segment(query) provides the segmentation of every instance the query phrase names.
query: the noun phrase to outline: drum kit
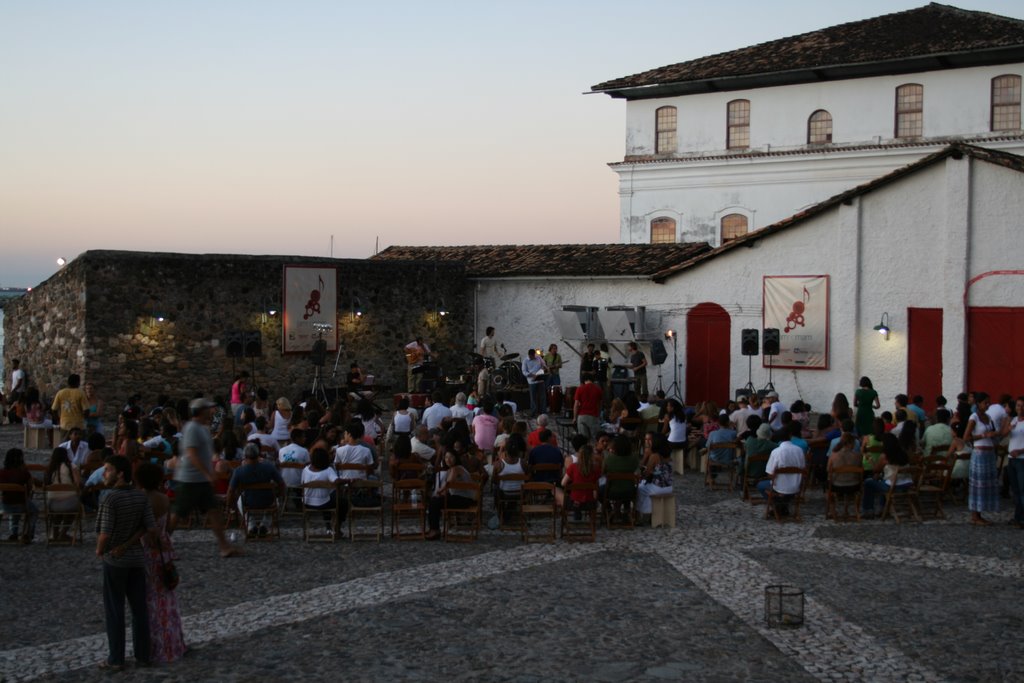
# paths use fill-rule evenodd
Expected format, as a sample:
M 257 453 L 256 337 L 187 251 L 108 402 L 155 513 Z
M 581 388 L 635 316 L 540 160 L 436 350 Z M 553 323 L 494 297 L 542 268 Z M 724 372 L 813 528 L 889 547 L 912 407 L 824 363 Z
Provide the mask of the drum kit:
M 471 361 L 471 365 L 467 372 L 471 378 L 476 377 L 481 370 L 486 370 L 492 387 L 496 390 L 501 390 L 521 385 L 526 385 L 526 380 L 522 373 L 520 363 L 516 361 L 520 357 L 520 353 L 508 353 L 500 357 L 500 363 L 497 367 L 494 359 L 474 352 L 469 354 Z

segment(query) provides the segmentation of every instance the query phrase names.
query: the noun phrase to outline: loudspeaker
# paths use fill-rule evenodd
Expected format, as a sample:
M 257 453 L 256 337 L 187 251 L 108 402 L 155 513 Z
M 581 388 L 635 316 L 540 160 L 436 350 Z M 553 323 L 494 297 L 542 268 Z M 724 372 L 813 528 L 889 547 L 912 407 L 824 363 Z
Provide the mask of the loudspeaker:
M 667 359 L 667 353 L 664 344 L 661 340 L 656 339 L 651 342 L 651 356 L 652 364 L 657 366 L 663 364 Z
M 764 355 L 777 356 L 780 352 L 780 333 L 778 328 L 765 328 L 763 332 L 763 351 Z
M 250 358 L 260 357 L 262 354 L 262 346 L 261 333 L 258 331 L 246 331 L 244 334 L 244 353 L 245 357 Z
M 312 346 L 310 358 L 312 365 L 320 367 L 324 366 L 326 359 L 326 354 L 327 344 L 325 340 L 321 339 L 317 339 Z
M 745 356 L 755 356 L 759 354 L 759 330 L 755 328 L 751 329 L 743 329 L 741 336 L 741 354 Z
M 228 358 L 239 358 L 243 357 L 244 349 L 244 336 L 241 331 L 233 330 L 226 332 L 224 341 L 226 354 Z

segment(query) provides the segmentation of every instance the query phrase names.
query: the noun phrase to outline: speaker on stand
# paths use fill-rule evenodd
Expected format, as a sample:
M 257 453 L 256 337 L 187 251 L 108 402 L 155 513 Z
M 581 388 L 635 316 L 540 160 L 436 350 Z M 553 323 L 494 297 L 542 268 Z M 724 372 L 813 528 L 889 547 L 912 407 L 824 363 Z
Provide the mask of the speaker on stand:
M 752 383 L 752 357 L 759 354 L 759 330 L 755 328 L 750 328 L 741 330 L 741 354 L 748 357 L 748 381 L 741 391 L 746 392 L 752 396 L 756 391 Z
M 224 336 L 224 343 L 226 356 L 232 359 L 232 377 L 237 377 L 237 359 L 242 358 L 244 353 L 244 333 L 238 330 L 228 330 Z
M 763 391 L 776 391 L 772 381 L 773 358 L 780 354 L 780 332 L 778 328 L 765 328 L 763 332 L 763 354 L 768 357 L 769 380 Z

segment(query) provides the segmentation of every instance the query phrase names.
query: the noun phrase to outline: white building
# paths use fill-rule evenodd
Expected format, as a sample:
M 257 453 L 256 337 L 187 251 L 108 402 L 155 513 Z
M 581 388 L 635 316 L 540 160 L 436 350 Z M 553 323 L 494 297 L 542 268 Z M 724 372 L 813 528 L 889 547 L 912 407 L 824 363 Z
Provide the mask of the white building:
M 1024 135 L 1021 130 L 1021 77 L 1024 72 L 1024 21 L 932 3 L 921 8 L 846 24 L 652 70 L 595 85 L 591 90 L 627 100 L 625 158 L 611 166 L 619 176 L 621 242 L 626 243 L 701 241 L 716 246 L 733 237 L 767 226 L 840 192 L 905 166 L 958 140 L 1014 153 L 1024 153 Z
M 930 406 L 937 393 L 953 397 L 968 387 L 993 393 L 1024 393 L 1024 361 L 1016 357 L 1014 341 L 1024 334 L 1024 243 L 1020 239 L 1024 213 L 1024 158 L 966 145 L 952 145 L 919 161 L 712 250 L 701 249 L 666 268 L 652 254 L 686 245 L 576 245 L 574 261 L 593 266 L 590 273 L 570 270 L 547 246 L 511 247 L 391 247 L 374 258 L 459 260 L 467 263 L 467 274 L 475 283 L 478 336 L 492 324 L 511 351 L 557 342 L 561 336 L 555 317 L 565 306 L 643 305 L 658 326 L 651 337 L 672 329 L 678 332 L 664 365 L 654 368 L 648 381 L 653 389 L 660 371 L 665 389 L 677 376 L 682 397 L 689 403 L 708 398 L 723 402 L 748 381 L 748 359 L 740 353 L 742 330 L 775 326 L 765 317 L 766 276 L 827 276 L 828 290 L 807 329 L 815 325 L 826 342 L 821 370 L 798 367 L 773 370 L 772 382 L 787 403 L 799 398 L 825 410 L 837 391 L 851 396 L 861 375 L 871 376 L 889 408 L 892 395 L 905 392 L 922 394 Z M 754 358 L 753 383 L 759 389 L 769 380 L 764 356 Z M 784 356 L 802 343 L 802 329 L 781 336 Z M 570 351 L 562 383 L 575 384 L 578 367 Z M 886 338 L 874 330 L 884 318 L 890 331 Z M 613 259 L 623 266 L 608 271 Z

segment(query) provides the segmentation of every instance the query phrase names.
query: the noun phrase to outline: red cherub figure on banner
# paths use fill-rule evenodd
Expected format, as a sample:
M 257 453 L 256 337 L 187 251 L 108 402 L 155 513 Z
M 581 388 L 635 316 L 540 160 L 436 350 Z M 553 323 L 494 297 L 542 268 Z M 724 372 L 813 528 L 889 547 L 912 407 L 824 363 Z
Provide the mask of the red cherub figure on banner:
M 787 318 L 784 333 L 788 333 L 800 326 L 805 326 L 805 319 L 804 315 L 805 307 L 805 302 L 809 301 L 810 296 L 806 286 L 803 289 L 803 301 L 796 301 L 793 303 L 792 310 Z
M 312 316 L 321 312 L 320 304 L 321 292 L 324 288 L 325 285 L 322 278 L 318 278 L 319 284 L 318 289 L 315 289 L 310 292 L 310 297 L 305 306 L 305 312 L 303 317 L 304 321 L 308 319 Z

